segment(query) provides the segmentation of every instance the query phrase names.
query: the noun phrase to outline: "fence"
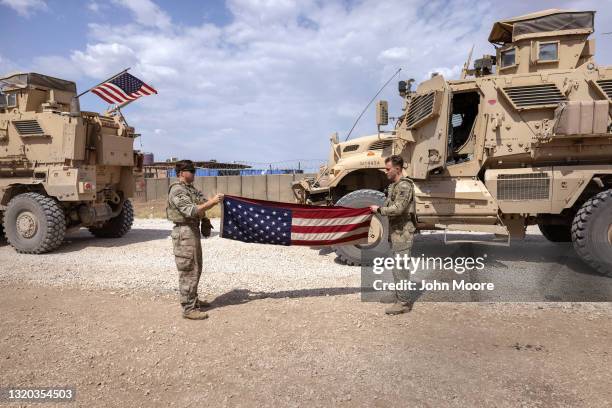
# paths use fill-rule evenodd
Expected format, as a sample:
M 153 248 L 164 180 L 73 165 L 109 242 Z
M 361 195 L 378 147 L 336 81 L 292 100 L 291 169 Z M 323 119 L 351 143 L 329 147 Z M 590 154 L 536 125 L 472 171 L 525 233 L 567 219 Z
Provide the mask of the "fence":
M 205 196 L 209 197 L 217 193 L 229 194 L 249 198 L 285 202 L 294 202 L 294 197 L 291 188 L 291 182 L 311 176 L 314 174 L 269 174 L 271 175 L 249 176 L 211 176 L 195 177 L 194 185 L 198 189 L 203 192 Z M 149 178 L 144 180 L 145 183 L 142 191 L 136 193 L 135 199 L 142 201 L 148 201 L 166 199 L 168 191 L 169 185 L 177 180 L 174 178 L 161 178 L 155 179 Z

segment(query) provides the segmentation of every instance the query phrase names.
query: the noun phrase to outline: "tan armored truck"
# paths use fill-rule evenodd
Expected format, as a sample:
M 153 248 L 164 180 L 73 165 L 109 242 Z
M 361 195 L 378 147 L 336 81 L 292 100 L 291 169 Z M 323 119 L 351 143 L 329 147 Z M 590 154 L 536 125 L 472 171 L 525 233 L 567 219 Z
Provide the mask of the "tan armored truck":
M 598 66 L 594 59 L 595 43 L 589 36 L 594 30 L 594 11 L 548 10 L 498 22 L 493 27 L 488 40 L 495 46 L 495 53 L 476 60 L 472 70 L 467 62 L 460 80 L 447 80 L 436 74 L 411 91 L 410 82 L 399 81 L 399 93 L 403 100 L 403 109 L 392 130 L 339 143 L 337 135 L 332 137 L 328 162 L 316 177 L 294 183 L 293 188 L 297 200 L 304 203 L 356 206 L 380 205 L 388 182 L 383 172 L 385 157 L 400 153 L 407 164 L 404 173 L 415 181 L 416 213 L 419 230 L 466 231 L 487 232 L 509 244 L 510 240 L 523 238 L 528 225 L 537 224 L 545 237 L 552 241 L 573 241 L 574 248 L 583 259 L 601 273 L 612 274 L 612 137 L 610 125 L 610 102 L 612 98 L 612 67 Z M 385 220 L 377 217 L 371 224 L 369 245 L 335 247 L 340 258 L 351 264 L 368 263 L 365 252 L 374 255 L 387 249 Z M 387 103 L 381 100 L 376 108 L 379 127 L 388 123 Z
M 138 154 L 133 151 L 134 129 L 126 125 L 120 113 L 102 115 L 90 112 L 82 112 L 78 107 L 75 83 L 34 73 L 12 75 L 0 80 L 0 224 L 9 243 L 20 253 L 42 253 L 54 250 L 62 243 L 67 229 L 86 227 L 97 237 L 121 237 L 130 230 L 133 220 L 133 209 L 129 200 L 134 190 L 133 169 L 138 163 Z

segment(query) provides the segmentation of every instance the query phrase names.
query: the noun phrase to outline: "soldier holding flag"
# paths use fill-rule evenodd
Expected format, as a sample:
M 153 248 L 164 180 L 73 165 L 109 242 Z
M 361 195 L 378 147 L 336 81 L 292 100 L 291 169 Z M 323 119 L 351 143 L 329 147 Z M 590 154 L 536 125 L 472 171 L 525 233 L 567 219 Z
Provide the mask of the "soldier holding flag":
M 202 268 L 202 250 L 200 236 L 200 221 L 205 216 L 205 212 L 219 203 L 224 195 L 216 194 L 213 198 L 206 200 L 203 194 L 193 186 L 195 167 L 191 160 L 183 160 L 176 163 L 176 174 L 179 180 L 169 186 L 167 209 L 167 218 L 175 224 L 171 234 L 176 264 L 179 274 L 179 281 L 180 301 L 183 308 L 183 317 L 187 319 L 198 320 L 206 319 L 209 315 L 199 309 L 209 306 L 208 302 L 198 299 L 197 291 Z

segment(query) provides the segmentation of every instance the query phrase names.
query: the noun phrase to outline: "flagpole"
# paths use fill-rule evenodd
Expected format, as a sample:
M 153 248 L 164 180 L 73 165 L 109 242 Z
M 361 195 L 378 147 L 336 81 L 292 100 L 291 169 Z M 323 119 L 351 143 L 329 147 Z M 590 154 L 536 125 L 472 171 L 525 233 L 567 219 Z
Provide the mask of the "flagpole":
M 85 91 L 76 96 L 77 99 L 86 93 L 91 91 L 93 89 L 104 83 L 108 82 L 123 74 L 129 70 L 130 68 L 128 67 L 119 73 L 101 82 Z
M 128 105 L 134 101 L 136 99 L 132 99 L 124 102 L 114 107 L 106 112 L 108 114 L 110 114 L 116 111 L 120 111 L 120 109 Z

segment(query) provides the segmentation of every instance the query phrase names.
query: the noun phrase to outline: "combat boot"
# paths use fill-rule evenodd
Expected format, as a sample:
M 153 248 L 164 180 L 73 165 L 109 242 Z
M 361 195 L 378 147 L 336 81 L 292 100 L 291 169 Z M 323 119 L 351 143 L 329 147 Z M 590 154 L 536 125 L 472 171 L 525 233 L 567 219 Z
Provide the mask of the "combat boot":
M 405 313 L 410 311 L 411 309 L 411 305 L 407 302 L 395 302 L 390 306 L 385 309 L 385 314 L 390 315 L 396 315 Z
M 208 318 L 208 314 L 204 312 L 197 309 L 193 309 L 186 312 L 183 312 L 183 318 L 193 320 L 201 320 L 206 319 Z

